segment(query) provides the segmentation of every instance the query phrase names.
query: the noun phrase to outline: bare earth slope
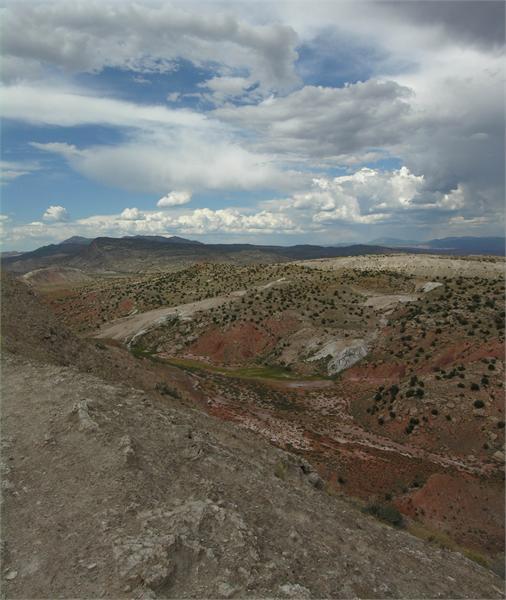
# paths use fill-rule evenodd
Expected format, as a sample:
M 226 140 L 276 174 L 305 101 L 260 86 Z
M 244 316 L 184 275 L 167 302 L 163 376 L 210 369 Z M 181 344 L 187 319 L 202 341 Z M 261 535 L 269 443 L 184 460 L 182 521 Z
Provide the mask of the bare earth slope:
M 479 276 L 483 278 L 490 278 L 503 276 L 505 267 L 504 259 L 496 257 L 488 259 L 458 258 L 452 256 L 409 254 L 404 253 L 381 256 L 370 255 L 333 258 L 327 258 L 301 261 L 299 264 L 309 267 L 328 270 L 353 269 L 360 271 L 384 271 L 397 272 L 422 278 L 447 277 L 468 277 Z
M 440 598 L 500 598 L 502 582 L 494 575 L 456 553 L 448 553 L 374 520 L 319 488 L 308 464 L 267 444 L 253 434 L 242 432 L 198 412 L 173 406 L 166 400 L 149 399 L 144 392 L 106 382 L 70 368 L 40 363 L 3 352 L 2 456 L 3 466 L 3 592 L 9 598 L 229 597 Z
M 89 372 L 111 381 L 121 381 L 145 389 L 152 390 L 167 377 L 167 369 L 160 370 L 155 364 L 146 365 L 139 362 L 123 349 L 99 344 L 79 338 L 62 324 L 58 318 L 43 304 L 37 292 L 8 274 L 3 273 L 1 283 L 1 350 L 37 360 L 66 366 L 71 365 L 84 372 Z M 173 380 L 172 385 L 182 392 L 193 385 L 181 370 L 172 369 L 169 374 Z

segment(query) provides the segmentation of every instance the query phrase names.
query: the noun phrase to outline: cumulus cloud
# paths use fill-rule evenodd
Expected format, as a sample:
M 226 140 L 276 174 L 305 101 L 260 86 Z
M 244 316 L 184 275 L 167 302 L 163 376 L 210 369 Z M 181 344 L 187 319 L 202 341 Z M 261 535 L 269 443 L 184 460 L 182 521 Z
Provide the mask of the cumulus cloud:
M 426 189 L 425 176 L 412 173 L 406 166 L 396 170 L 382 171 L 377 169 L 363 168 L 351 174 L 333 178 L 323 177 L 315 178 L 311 189 L 297 193 L 283 203 L 283 210 L 288 213 L 292 212 L 299 213 L 297 219 L 301 227 L 309 227 L 309 222 L 323 226 L 338 223 L 357 225 L 377 224 L 402 220 L 405 224 L 423 223 L 434 218 L 435 213 L 451 215 L 465 207 L 468 199 L 463 188 L 458 187 L 446 193 L 434 192 Z
M 177 206 L 186 204 L 191 201 L 192 194 L 187 191 L 172 191 L 163 197 L 157 202 L 157 206 L 161 208 L 165 208 Z
M 43 215 L 43 220 L 51 222 L 57 222 L 66 221 L 68 218 L 68 213 L 65 207 L 58 205 L 50 205 L 46 210 Z
M 140 211 L 136 208 L 128 208 L 116 215 L 95 215 L 73 221 L 54 218 L 48 219 L 44 218 L 44 222 L 35 221 L 27 224 L 10 227 L 6 234 L 5 241 L 13 244 L 21 242 L 28 243 L 32 240 L 41 243 L 58 241 L 74 235 L 89 237 L 109 235 L 113 236 L 136 235 L 198 234 L 203 235 L 218 233 L 226 235 L 235 233 L 261 235 L 285 233 L 292 234 L 300 230 L 297 225 L 288 215 L 267 210 L 253 211 L 246 209 L 232 208 L 213 210 L 205 208 L 174 215 L 163 211 Z M 52 215 L 60 213 L 63 207 L 53 206 L 48 209 Z
M 224 232 L 270 233 L 280 231 L 290 231 L 296 229 L 295 223 L 286 215 L 263 211 L 251 214 L 245 214 L 235 209 L 227 209 L 213 210 L 206 208 L 202 209 L 197 209 L 190 214 L 181 216 L 176 220 L 182 231 L 193 233 Z
M 120 218 L 125 220 L 132 221 L 140 220 L 144 218 L 143 214 L 138 208 L 134 207 L 135 208 L 125 208 L 120 215 Z

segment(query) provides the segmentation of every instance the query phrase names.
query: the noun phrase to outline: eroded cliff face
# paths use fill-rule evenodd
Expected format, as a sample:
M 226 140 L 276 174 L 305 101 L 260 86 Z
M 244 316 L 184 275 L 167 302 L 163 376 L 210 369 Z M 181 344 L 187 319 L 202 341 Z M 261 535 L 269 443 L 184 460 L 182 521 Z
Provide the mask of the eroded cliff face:
M 496 576 L 460 555 L 444 551 L 372 519 L 323 489 L 322 483 L 309 464 L 274 447 L 252 433 L 238 432 L 232 425 L 130 387 L 115 385 L 68 367 L 44 364 L 5 352 L 2 359 L 3 565 L 3 590 L 8 598 L 47 597 L 263 597 L 502 598 L 502 582 Z

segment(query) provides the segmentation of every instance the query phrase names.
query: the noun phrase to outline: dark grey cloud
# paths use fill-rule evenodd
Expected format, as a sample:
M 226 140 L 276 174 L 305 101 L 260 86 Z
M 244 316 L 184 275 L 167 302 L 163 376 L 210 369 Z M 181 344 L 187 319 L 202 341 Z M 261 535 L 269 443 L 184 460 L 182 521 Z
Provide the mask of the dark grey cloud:
M 262 149 L 274 152 L 297 154 L 318 159 L 330 160 L 344 155 L 399 143 L 409 131 L 408 119 L 410 111 L 409 99 L 412 93 L 409 89 L 391 81 L 368 80 L 341 88 L 326 88 L 319 86 L 307 86 L 287 96 L 275 98 L 255 106 L 231 107 L 214 110 L 215 117 L 254 131 L 259 134 L 258 141 Z
M 447 35 L 457 41 L 485 46 L 503 45 L 505 41 L 505 2 L 494 0 L 438 0 L 406 1 L 380 3 L 386 7 L 385 8 L 399 17 L 407 20 L 416 25 L 429 26 L 439 26 L 443 27 Z

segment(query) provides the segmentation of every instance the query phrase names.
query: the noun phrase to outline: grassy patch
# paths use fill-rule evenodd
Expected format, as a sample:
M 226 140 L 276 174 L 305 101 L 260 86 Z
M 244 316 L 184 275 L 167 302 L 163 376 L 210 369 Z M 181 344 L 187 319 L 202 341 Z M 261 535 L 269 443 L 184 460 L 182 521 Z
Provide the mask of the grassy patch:
M 316 380 L 327 379 L 326 377 L 316 376 L 300 376 L 285 368 L 274 366 L 256 366 L 232 368 L 220 367 L 192 359 L 172 357 L 164 360 L 170 364 L 190 370 L 204 370 L 225 376 L 234 378 L 249 379 L 294 380 Z
M 490 564 L 488 559 L 484 555 L 477 551 L 461 546 L 445 533 L 429 529 L 418 523 L 409 523 L 408 531 L 413 535 L 428 542 L 452 551 L 461 553 L 469 559 L 477 563 L 486 568 L 490 568 Z
M 154 354 L 153 352 L 146 349 L 139 345 L 131 345 L 130 350 L 131 354 L 137 358 L 154 358 Z

